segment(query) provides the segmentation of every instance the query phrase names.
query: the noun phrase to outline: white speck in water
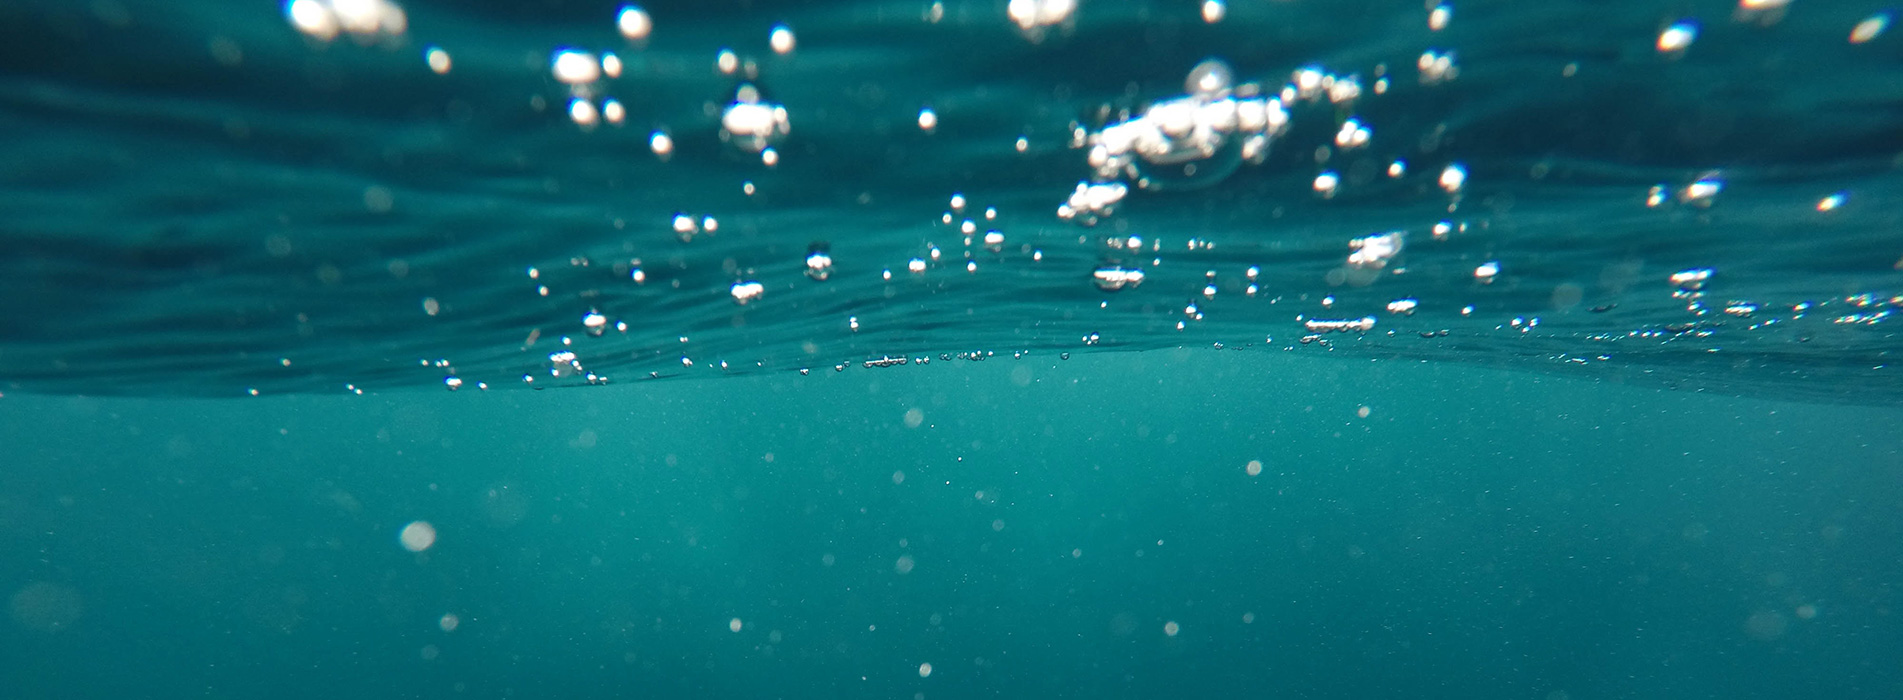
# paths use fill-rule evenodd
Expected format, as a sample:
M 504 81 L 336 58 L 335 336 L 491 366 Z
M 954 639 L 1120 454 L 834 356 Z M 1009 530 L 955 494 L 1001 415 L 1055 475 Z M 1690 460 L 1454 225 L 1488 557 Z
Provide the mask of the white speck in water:
M 427 521 L 418 520 L 407 524 L 400 533 L 399 538 L 400 544 L 410 552 L 421 552 L 430 548 L 436 541 L 437 533 L 434 527 Z

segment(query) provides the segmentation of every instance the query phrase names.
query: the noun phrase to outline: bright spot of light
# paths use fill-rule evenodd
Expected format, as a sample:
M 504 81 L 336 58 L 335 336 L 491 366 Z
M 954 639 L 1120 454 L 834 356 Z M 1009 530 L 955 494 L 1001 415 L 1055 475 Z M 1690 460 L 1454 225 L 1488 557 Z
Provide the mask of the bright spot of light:
M 1449 193 L 1456 193 L 1461 190 L 1467 177 L 1466 169 L 1461 164 L 1451 164 L 1444 169 L 1439 179 L 1440 186 Z
M 596 107 L 586 99 L 573 98 L 569 106 L 569 115 L 576 124 L 585 127 L 595 126 L 599 118 L 599 113 Z
M 928 677 L 931 675 L 933 668 L 931 663 L 927 662 L 925 663 L 921 663 L 918 669 L 919 676 L 922 678 Z
M 783 24 L 775 26 L 771 31 L 770 38 L 770 46 L 777 53 L 783 55 L 788 54 L 794 50 L 796 43 L 795 35 L 790 28 Z
M 1204 0 L 1201 10 L 1203 19 L 1207 23 L 1213 24 L 1222 21 L 1226 14 L 1226 4 L 1221 0 Z
M 1860 21 L 1853 29 L 1849 37 L 1850 44 L 1861 44 L 1872 40 L 1883 33 L 1891 22 L 1891 17 L 1889 13 L 1877 13 Z
M 556 52 L 551 59 L 551 72 L 558 81 L 572 85 L 591 83 L 601 78 L 601 67 L 595 57 L 589 53 L 570 49 L 564 49 Z
M 407 524 L 400 533 L 399 540 L 402 546 L 410 552 L 421 552 L 427 550 L 434 544 L 437 534 L 435 529 L 429 522 L 419 520 Z
M 641 7 L 630 5 L 621 8 L 617 17 L 617 26 L 621 34 L 629 40 L 638 41 L 646 39 L 649 35 L 653 27 L 651 18 Z
M 921 130 L 928 132 L 934 131 L 938 123 L 938 120 L 935 113 L 931 108 L 927 107 L 920 110 L 918 117 L 918 124 Z
M 1689 47 L 1697 37 L 1698 30 L 1696 24 L 1688 20 L 1674 23 L 1663 31 L 1658 36 L 1656 44 L 1658 51 L 1665 53 L 1679 52 Z
M 447 74 L 451 68 L 451 58 L 447 51 L 439 47 L 432 46 L 427 49 L 425 55 L 427 64 L 432 71 L 438 74 Z

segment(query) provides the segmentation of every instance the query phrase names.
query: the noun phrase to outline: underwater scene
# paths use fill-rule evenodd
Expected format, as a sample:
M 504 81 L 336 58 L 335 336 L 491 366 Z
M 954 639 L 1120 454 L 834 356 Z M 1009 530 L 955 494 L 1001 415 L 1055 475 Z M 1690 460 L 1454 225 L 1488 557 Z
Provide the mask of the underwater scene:
M 1602 698 L 1903 698 L 1903 165 L 1903 48 L 1894 5 L 1858 0 L 473 0 L 0 0 L 0 674 L 0 698 Z

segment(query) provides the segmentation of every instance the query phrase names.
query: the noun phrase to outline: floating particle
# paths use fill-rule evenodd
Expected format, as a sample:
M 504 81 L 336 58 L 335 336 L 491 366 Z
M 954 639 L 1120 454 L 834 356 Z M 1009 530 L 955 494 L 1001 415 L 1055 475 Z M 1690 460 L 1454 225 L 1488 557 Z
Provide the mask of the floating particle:
M 399 534 L 399 543 L 407 550 L 413 552 L 421 552 L 430 548 L 437 539 L 437 530 L 427 521 L 417 520 L 406 525 Z
M 451 58 L 448 52 L 439 47 L 431 46 L 425 50 L 426 63 L 433 72 L 439 74 L 447 74 L 451 68 Z
M 1646 206 L 1650 208 L 1654 208 L 1663 204 L 1667 196 L 1667 185 L 1659 184 L 1661 185 L 1655 185 L 1648 190 L 1646 201 Z
M 616 22 L 618 30 L 626 38 L 632 41 L 641 41 L 648 38 L 653 28 L 652 20 L 648 13 L 639 6 L 628 5 L 622 7 L 618 13 Z
M 915 258 L 908 262 L 907 266 L 909 271 L 915 274 L 923 274 L 927 268 L 926 260 Z
M 1715 196 L 1721 192 L 1724 186 L 1723 182 L 1715 173 L 1705 175 L 1691 183 L 1681 190 L 1679 194 L 1680 201 L 1700 206 L 1709 206 Z
M 1164 634 L 1169 637 L 1175 637 L 1180 631 L 1180 625 L 1174 621 L 1167 621 L 1163 627 Z
M 785 55 L 790 53 L 795 49 L 796 39 L 792 29 L 782 24 L 774 26 L 770 33 L 769 42 L 772 50 L 779 54 Z
M 1205 22 L 1211 24 L 1217 23 L 1223 20 L 1226 14 L 1226 4 L 1221 0 L 1205 0 L 1201 7 L 1202 16 Z
M 1434 6 L 1430 12 L 1429 17 L 1428 24 L 1430 31 L 1439 31 L 1445 28 L 1450 20 L 1453 8 L 1450 4 L 1443 2 Z
M 651 151 L 660 158 L 665 159 L 672 155 L 673 147 L 673 142 L 671 138 L 667 133 L 658 130 L 653 132 L 650 137 L 649 143 Z
M 938 124 L 938 119 L 934 111 L 930 107 L 920 109 L 917 119 L 918 126 L 921 130 L 929 133 L 935 130 Z
M 588 127 L 594 126 L 599 120 L 599 112 L 592 102 L 582 98 L 573 98 L 570 102 L 568 112 L 571 120 L 579 126 Z
M 622 61 L 614 54 L 610 52 L 604 52 L 600 59 L 601 67 L 603 74 L 610 78 L 618 78 L 622 71 Z
M 742 281 L 734 284 L 730 291 L 732 296 L 737 304 L 744 305 L 759 298 L 764 293 L 764 286 L 758 281 Z
M 1683 51 L 1695 41 L 1698 33 L 1698 28 L 1696 24 L 1688 19 L 1672 24 L 1660 33 L 1656 42 L 1657 50 L 1663 53 L 1675 53 Z
M 1261 475 L 1263 465 L 1260 460 L 1250 460 L 1245 465 L 1245 473 L 1252 477 Z
M 1406 165 L 1405 161 L 1397 159 L 1388 165 L 1387 173 L 1390 178 L 1398 178 L 1403 176 L 1406 171 Z
M 595 56 L 589 53 L 573 49 L 562 49 L 555 52 L 550 60 L 551 72 L 557 81 L 571 85 L 581 85 L 596 82 L 601 76 L 601 67 Z
M 1340 178 L 1338 174 L 1332 171 L 1325 171 L 1317 176 L 1312 183 L 1314 191 L 1326 198 L 1334 196 L 1340 183 Z
M 1417 308 L 1419 303 L 1417 299 L 1408 298 L 1390 301 L 1386 306 L 1386 310 L 1392 314 L 1401 315 L 1412 315 Z
M 736 633 L 740 632 L 743 628 L 743 622 L 740 618 L 736 617 L 730 620 L 728 626 L 731 632 Z
M 608 122 L 614 124 L 621 124 L 625 119 L 626 113 L 625 108 L 618 100 L 608 99 L 603 101 L 601 109 L 603 118 Z
M 1451 164 L 1444 169 L 1439 178 L 1439 186 L 1450 194 L 1457 193 L 1462 189 L 1467 179 L 1467 172 L 1464 166 L 1459 164 Z
M 1489 283 L 1500 273 L 1500 264 L 1496 261 L 1489 261 L 1476 267 L 1473 274 L 1475 279 L 1483 283 Z
M 582 321 L 584 328 L 590 335 L 599 337 L 604 334 L 607 324 L 607 317 L 597 311 L 591 311 L 583 316 Z
M 1027 152 L 1029 144 L 1027 137 L 1021 136 L 1016 139 L 1015 148 L 1017 152 L 1022 153 Z
M 444 381 L 447 390 L 454 391 L 460 389 L 464 382 L 459 377 L 451 376 L 447 376 Z
M 1892 21 L 1891 15 L 1886 12 L 1881 12 L 1863 19 L 1854 26 L 1849 36 L 1849 42 L 1853 44 L 1861 44 L 1871 41 L 1883 33 Z
M 1816 210 L 1820 212 L 1826 212 L 1833 211 L 1843 205 L 1847 198 L 1846 193 L 1835 193 L 1820 199 L 1816 205 Z
M 426 297 L 422 302 L 422 307 L 426 314 L 430 316 L 436 316 L 440 311 L 440 303 L 434 297 Z
M 921 678 L 929 677 L 932 673 L 933 667 L 931 663 L 927 662 L 925 663 L 921 663 L 918 668 L 918 673 Z

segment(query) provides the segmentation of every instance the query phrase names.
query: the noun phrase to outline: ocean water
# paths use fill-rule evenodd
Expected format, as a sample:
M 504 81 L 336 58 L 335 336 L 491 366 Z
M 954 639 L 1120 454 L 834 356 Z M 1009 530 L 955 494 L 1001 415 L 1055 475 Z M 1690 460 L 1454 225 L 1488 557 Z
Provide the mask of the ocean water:
M 762 698 L 1165 697 L 1754 698 L 1903 696 L 1903 444 L 1896 313 L 1903 302 L 1903 54 L 1892 6 L 1854 1 L 1385 2 L 1249 1 L 560 2 L 0 0 L 0 621 L 0 697 L 551 697 Z

